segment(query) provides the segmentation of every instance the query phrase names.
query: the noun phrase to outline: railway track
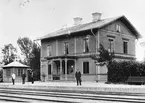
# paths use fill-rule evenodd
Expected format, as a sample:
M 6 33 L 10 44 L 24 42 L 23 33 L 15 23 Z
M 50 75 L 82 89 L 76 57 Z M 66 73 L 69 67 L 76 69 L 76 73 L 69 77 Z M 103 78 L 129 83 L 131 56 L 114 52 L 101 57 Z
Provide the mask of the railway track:
M 132 103 L 145 103 L 145 94 L 123 93 L 99 92 L 86 92 L 80 91 L 82 92 L 76 91 L 67 91 L 59 90 L 61 91 L 55 90 L 44 90 L 34 89 L 36 90 L 30 89 L 25 89 L 7 88 L 0 88 L 0 100 L 4 101 L 19 102 L 41 102 L 39 101 L 48 102 L 52 102 L 59 103 L 57 102 L 68 103 L 87 103 L 97 103 L 97 101 L 101 101 L 113 103 L 113 102 Z

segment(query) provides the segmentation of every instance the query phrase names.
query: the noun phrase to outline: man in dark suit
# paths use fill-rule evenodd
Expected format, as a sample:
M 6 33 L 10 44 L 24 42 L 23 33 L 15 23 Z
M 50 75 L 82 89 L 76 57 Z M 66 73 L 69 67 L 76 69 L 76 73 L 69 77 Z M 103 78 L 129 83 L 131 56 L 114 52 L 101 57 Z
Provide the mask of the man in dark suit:
M 26 76 L 24 72 L 22 75 L 22 84 L 25 84 L 25 78 Z
M 77 70 L 75 74 L 76 79 L 77 83 L 77 87 L 79 84 L 80 86 L 82 81 L 81 78 L 81 72 Z
M 32 69 L 31 74 L 31 81 L 33 85 L 34 83 L 34 73 Z

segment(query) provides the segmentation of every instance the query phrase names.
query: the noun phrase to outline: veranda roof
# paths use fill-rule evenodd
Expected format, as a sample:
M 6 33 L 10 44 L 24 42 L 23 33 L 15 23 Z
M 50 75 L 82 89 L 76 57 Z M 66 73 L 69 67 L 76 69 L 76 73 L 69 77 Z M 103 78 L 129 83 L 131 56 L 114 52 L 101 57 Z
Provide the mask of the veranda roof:
M 16 61 L 15 61 L 13 62 L 12 62 L 4 66 L 3 67 L 3 68 L 14 67 L 20 67 L 29 68 L 29 66 L 28 66 Z

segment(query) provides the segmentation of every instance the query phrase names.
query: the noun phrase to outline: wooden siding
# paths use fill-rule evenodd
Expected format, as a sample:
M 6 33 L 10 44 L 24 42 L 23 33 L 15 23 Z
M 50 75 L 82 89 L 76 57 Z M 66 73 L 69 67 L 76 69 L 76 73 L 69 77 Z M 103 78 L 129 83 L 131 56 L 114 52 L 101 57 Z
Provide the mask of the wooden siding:
M 127 27 L 120 22 L 116 21 L 118 22 L 115 22 L 105 27 L 100 30 L 100 43 L 103 44 L 103 45 L 107 50 L 109 46 L 108 43 L 108 37 L 109 39 L 108 35 L 114 37 L 115 47 L 115 53 L 123 53 L 123 39 L 127 39 L 128 45 L 128 54 L 130 55 L 134 55 L 135 57 L 135 36 L 133 36 L 133 34 L 129 31 Z M 119 24 L 121 28 L 121 32 L 116 32 L 116 24 Z

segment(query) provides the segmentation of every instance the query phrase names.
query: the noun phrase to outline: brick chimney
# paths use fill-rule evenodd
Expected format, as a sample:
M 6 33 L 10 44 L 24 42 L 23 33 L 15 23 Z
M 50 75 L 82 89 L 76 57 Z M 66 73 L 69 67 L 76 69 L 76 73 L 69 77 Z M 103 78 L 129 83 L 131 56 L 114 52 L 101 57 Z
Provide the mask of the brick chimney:
M 77 18 L 73 18 L 74 22 L 74 25 L 80 25 L 82 22 L 82 18 L 80 17 L 75 17 Z
M 94 13 L 92 13 L 93 20 L 91 21 L 96 21 L 101 20 L 101 15 L 103 14 L 96 12 Z

